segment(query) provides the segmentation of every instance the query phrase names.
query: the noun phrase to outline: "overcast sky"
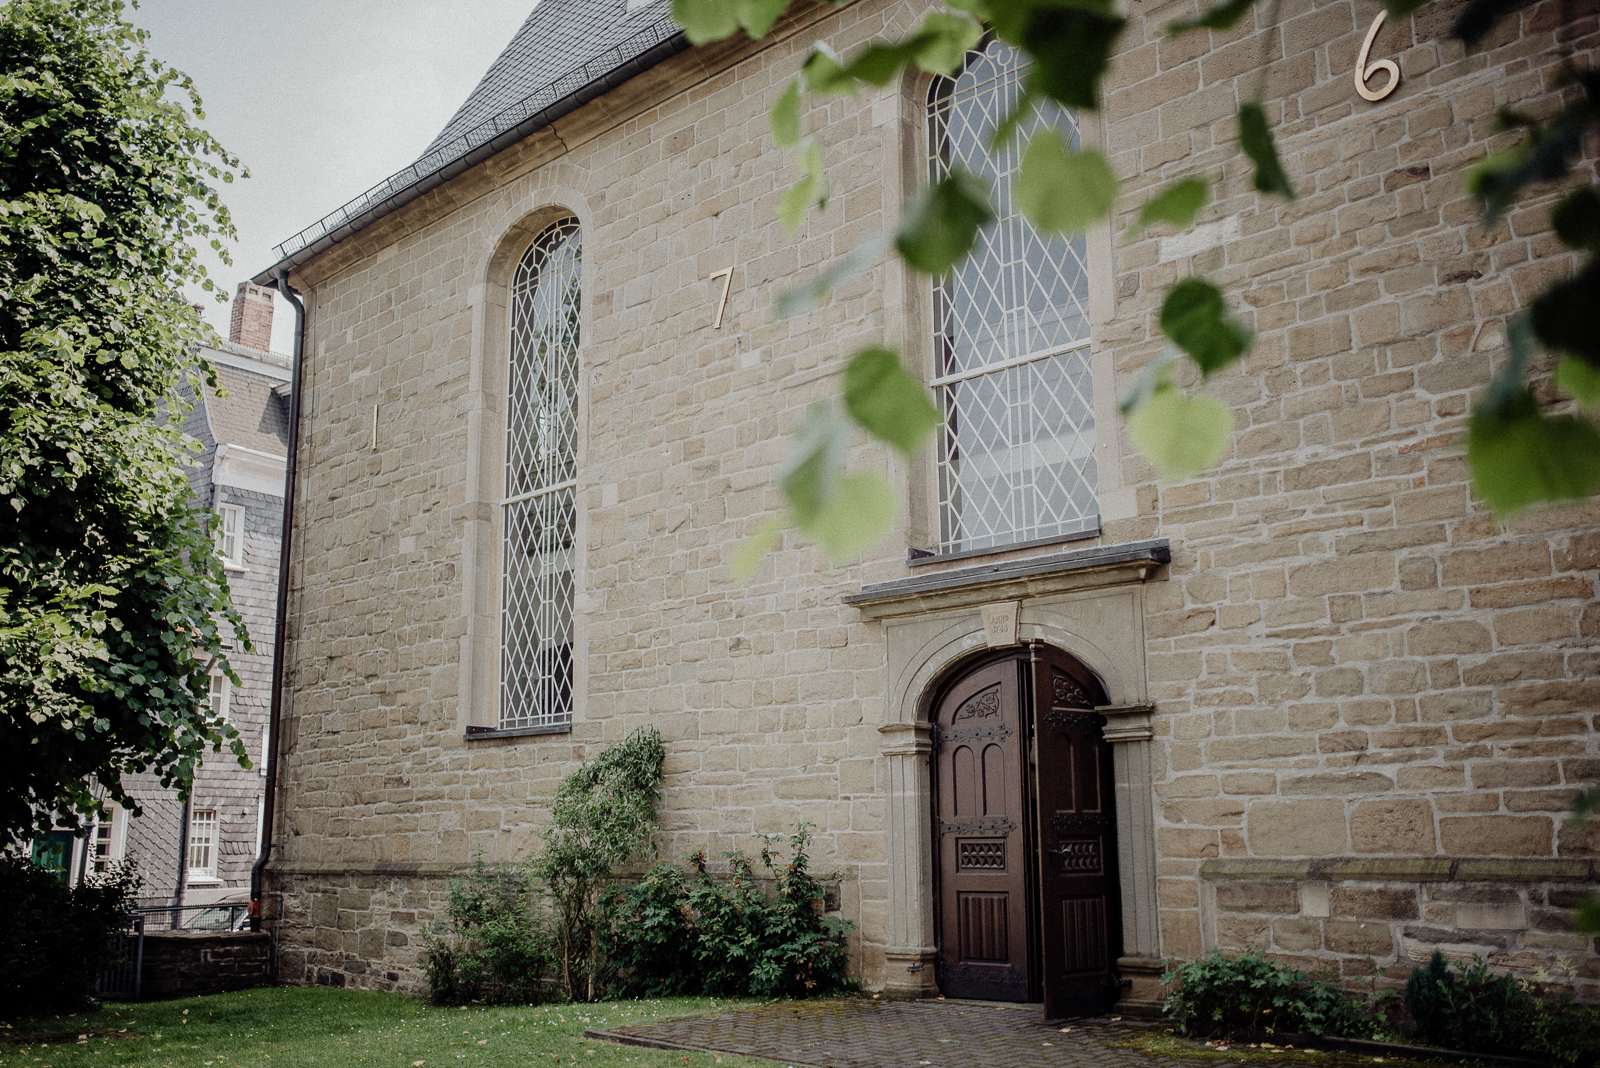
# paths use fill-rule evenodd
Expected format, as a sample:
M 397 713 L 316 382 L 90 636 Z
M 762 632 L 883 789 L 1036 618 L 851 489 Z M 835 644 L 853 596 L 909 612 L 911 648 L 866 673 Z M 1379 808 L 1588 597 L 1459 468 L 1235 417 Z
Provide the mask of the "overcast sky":
M 273 247 L 414 160 L 450 118 L 533 8 L 531 0 L 361 0 L 143 0 L 129 19 L 149 32 L 152 55 L 192 76 L 206 109 L 203 126 L 244 161 L 252 177 L 222 188 L 240 235 L 230 268 L 214 258 L 206 266 L 230 294 L 238 283 L 277 262 Z M 280 297 L 274 324 L 273 350 L 288 352 L 292 345 L 292 313 Z M 207 302 L 207 320 L 226 337 L 228 308 Z

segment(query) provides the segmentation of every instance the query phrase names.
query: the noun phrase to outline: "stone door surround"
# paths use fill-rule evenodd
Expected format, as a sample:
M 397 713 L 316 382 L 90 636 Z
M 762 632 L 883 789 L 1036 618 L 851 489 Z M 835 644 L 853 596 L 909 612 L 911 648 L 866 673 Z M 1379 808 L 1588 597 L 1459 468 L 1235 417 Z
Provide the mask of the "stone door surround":
M 1108 719 L 1104 737 L 1113 743 L 1125 958 L 1118 962 L 1125 974 L 1159 971 L 1155 891 L 1154 802 L 1150 766 L 1151 714 L 1145 668 L 1143 586 L 1170 561 L 1170 542 L 1159 539 L 1066 552 L 867 585 L 842 600 L 883 625 L 887 681 L 880 751 L 888 770 L 889 913 L 886 994 L 913 997 L 936 995 L 930 723 L 932 696 L 941 680 L 987 650 L 1040 640 L 1078 658 L 1099 676 L 1112 704 L 1097 709 Z

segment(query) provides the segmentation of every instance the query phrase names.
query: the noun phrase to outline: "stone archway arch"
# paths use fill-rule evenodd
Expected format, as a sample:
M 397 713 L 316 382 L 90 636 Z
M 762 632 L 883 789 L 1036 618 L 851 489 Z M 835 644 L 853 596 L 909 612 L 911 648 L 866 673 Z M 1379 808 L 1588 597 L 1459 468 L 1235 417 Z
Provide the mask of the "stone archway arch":
M 882 625 L 886 659 L 885 720 L 879 727 L 888 788 L 889 904 L 886 989 L 893 994 L 921 997 L 938 991 L 932 970 L 935 958 L 930 708 L 941 682 L 987 651 L 1037 640 L 1066 652 L 1087 666 L 1102 683 L 1111 703 L 1099 710 L 1109 718 L 1105 737 L 1114 744 L 1125 971 L 1160 974 L 1155 899 L 1154 799 L 1150 768 L 1151 717 L 1144 660 L 1143 585 L 1169 557 L 1165 541 L 1063 554 L 1045 565 L 1027 561 L 985 569 L 985 573 L 956 572 L 869 587 L 845 600 Z

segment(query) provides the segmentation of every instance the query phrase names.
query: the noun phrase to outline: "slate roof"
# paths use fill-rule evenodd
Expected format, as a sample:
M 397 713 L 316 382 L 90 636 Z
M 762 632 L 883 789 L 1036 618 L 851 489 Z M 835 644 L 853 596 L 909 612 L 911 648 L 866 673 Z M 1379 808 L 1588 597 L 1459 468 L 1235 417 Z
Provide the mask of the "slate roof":
M 304 262 L 385 215 L 670 56 L 689 47 L 670 15 L 670 0 L 633 0 L 631 13 L 628 0 L 539 0 L 532 13 L 459 110 L 417 161 L 276 247 L 279 263 L 254 277 L 257 284 L 272 285 L 276 272 Z
M 220 383 L 230 395 L 224 400 L 208 393 L 204 400 L 217 444 L 230 444 L 277 456 L 287 456 L 287 400 L 273 393 L 273 387 L 289 379 L 288 369 L 284 369 L 281 377 L 261 374 L 216 362 L 214 366 Z

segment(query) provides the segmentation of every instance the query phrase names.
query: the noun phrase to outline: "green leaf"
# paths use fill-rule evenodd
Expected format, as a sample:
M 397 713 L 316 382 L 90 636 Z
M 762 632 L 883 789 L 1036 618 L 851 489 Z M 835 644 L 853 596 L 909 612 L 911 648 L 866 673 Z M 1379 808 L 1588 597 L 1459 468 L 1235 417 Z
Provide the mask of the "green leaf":
M 827 53 L 819 49 L 809 56 L 801 70 L 811 91 L 824 96 L 854 96 L 857 91 L 857 81 L 845 72 L 835 59 Z
M 1554 383 L 1571 396 L 1581 405 L 1588 407 L 1600 406 L 1600 369 L 1576 357 L 1566 357 L 1557 365 L 1553 377 Z
M 768 553 L 777 545 L 784 526 L 783 516 L 771 516 L 765 520 L 740 548 L 730 565 L 730 571 L 734 581 L 743 584 L 751 579 Z
M 1600 254 L 1600 193 L 1592 186 L 1586 186 L 1567 194 L 1551 212 L 1551 221 L 1558 236 L 1569 248 L 1586 250 L 1594 254 Z
M 1118 182 L 1104 157 L 1093 149 L 1072 153 L 1065 150 L 1058 132 L 1052 129 L 1035 134 L 1024 153 L 1020 170 L 1013 183 L 1013 194 L 1018 206 L 1034 225 L 1046 232 L 1080 232 L 1110 212 L 1118 192 Z
M 785 292 L 779 300 L 777 310 L 778 316 L 785 317 L 805 311 L 821 305 L 841 282 L 875 263 L 890 244 L 888 235 L 880 233 L 863 241 L 809 282 Z
M 921 383 L 904 369 L 896 353 L 880 346 L 861 350 L 853 356 L 844 374 L 843 391 L 845 406 L 852 418 L 875 437 L 890 444 L 909 457 L 943 421 L 938 410 L 930 401 Z
M 1252 341 L 1251 331 L 1231 316 L 1221 290 L 1205 280 L 1191 277 L 1181 281 L 1169 290 L 1161 309 L 1159 321 L 1162 332 L 1189 355 L 1201 368 L 1204 375 L 1208 376 L 1232 363 L 1247 351 Z
M 801 136 L 801 98 L 800 83 L 798 79 L 793 79 L 789 84 L 785 91 L 770 111 L 770 122 L 773 138 L 776 145 L 784 148 L 791 147 L 799 143 Z
M 1574 920 L 1574 930 L 1581 934 L 1593 935 L 1600 934 L 1600 896 L 1590 892 L 1579 899 Z
M 966 52 L 976 47 L 982 39 L 983 29 L 978 23 L 963 15 L 934 11 L 924 18 L 922 30 L 912 42 L 912 54 L 919 68 L 929 73 L 947 76 L 952 75 L 962 62 Z
M 1227 405 L 1209 394 L 1186 399 L 1174 386 L 1166 385 L 1157 389 L 1128 419 L 1129 434 L 1135 444 L 1156 469 L 1164 482 L 1176 482 L 1214 466 L 1226 453 L 1231 442 L 1233 421 Z
M 1381 0 L 1382 4 L 1388 13 L 1389 17 L 1397 21 L 1409 17 L 1426 6 L 1432 0 Z
M 725 39 L 733 35 L 739 28 L 741 0 L 672 0 L 672 17 L 684 30 L 689 41 L 696 46 Z
M 821 191 L 820 184 L 815 178 L 807 176 L 787 191 L 777 204 L 776 213 L 788 232 L 792 234 L 804 219 L 809 208 L 819 200 Z
M 992 5 L 989 16 L 998 36 L 1034 56 L 1034 65 L 1028 80 L 1029 87 L 1068 107 L 1096 110 L 1100 104 L 1100 85 L 1118 36 L 1127 22 L 1115 14 L 1110 3 L 1097 0 L 1010 0 Z
M 955 170 L 943 180 L 923 189 L 904 212 L 895 243 L 905 261 L 916 269 L 935 276 L 941 276 L 972 250 L 978 229 L 994 219 L 986 188 L 973 176 L 962 170 Z
M 739 0 L 739 24 L 744 28 L 751 39 L 760 40 L 766 36 L 788 5 L 789 0 Z
M 1581 790 L 1574 800 L 1572 811 L 1572 822 L 1574 829 L 1580 828 L 1591 820 L 1600 809 L 1600 786 L 1590 786 Z
M 785 193 L 777 206 L 776 213 L 791 235 L 804 219 L 806 213 L 814 203 L 825 209 L 828 196 L 828 189 L 824 173 L 821 145 L 813 139 L 802 146 L 796 158 L 806 172 L 806 177 Z
M 1533 303 L 1530 313 L 1534 333 L 1542 343 L 1553 351 L 1580 357 L 1593 367 L 1600 368 L 1600 330 L 1596 330 L 1596 311 L 1600 306 L 1600 260 L 1590 259 L 1575 276 L 1550 286 Z
M 893 526 L 897 510 L 893 490 L 886 478 L 878 474 L 869 473 L 846 476 L 838 479 L 837 490 L 829 505 L 811 520 L 800 524 L 805 533 L 819 542 L 835 564 L 855 557 L 889 533 Z
M 1503 518 L 1537 504 L 1587 498 L 1600 489 L 1600 432 L 1589 419 L 1573 415 L 1545 416 L 1530 387 L 1524 386 L 1501 403 L 1482 402 L 1473 413 L 1467 434 L 1467 450 L 1475 487 L 1497 516 Z
M 1195 215 L 1208 199 L 1209 185 L 1203 177 L 1188 177 L 1167 187 L 1148 201 L 1142 208 L 1133 229 L 1141 229 L 1159 221 L 1167 222 L 1179 229 L 1185 229 L 1192 225 Z
M 1267 124 L 1265 113 L 1259 103 L 1250 102 L 1239 106 L 1238 117 L 1240 147 L 1255 165 L 1254 188 L 1263 192 L 1276 193 L 1291 201 L 1295 199 L 1295 192 L 1279 160 L 1272 134 Z
M 1231 30 L 1256 4 L 1256 0 L 1226 0 L 1218 5 L 1208 8 L 1193 19 L 1181 19 L 1165 29 L 1172 37 L 1197 29 L 1220 30 Z
M 779 474 L 780 486 L 799 524 L 804 528 L 816 520 L 835 497 L 846 441 L 846 424 L 838 419 L 829 403 L 817 402 L 810 407 L 805 420 L 795 434 L 794 442 Z
M 1238 23 L 1241 17 L 1250 11 L 1257 0 L 1226 0 L 1201 13 L 1198 17 L 1172 23 L 1167 30 L 1168 34 L 1174 36 L 1194 29 L 1203 28 L 1219 30 L 1228 30 Z
M 910 48 L 905 44 L 873 44 L 861 52 L 845 69 L 845 75 L 880 89 L 893 81 L 903 67 L 911 58 Z

